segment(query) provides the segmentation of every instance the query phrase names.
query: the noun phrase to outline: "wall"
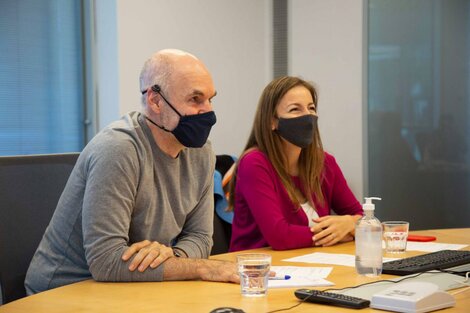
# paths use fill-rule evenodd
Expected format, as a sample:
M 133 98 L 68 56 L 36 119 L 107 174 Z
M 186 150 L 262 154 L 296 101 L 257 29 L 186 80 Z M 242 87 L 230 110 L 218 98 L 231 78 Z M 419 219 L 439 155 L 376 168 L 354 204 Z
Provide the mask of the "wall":
M 363 151 L 366 144 L 365 135 L 366 119 L 362 119 L 366 99 L 363 94 L 365 89 L 364 78 L 365 73 L 364 66 L 366 62 L 363 58 L 363 45 L 366 39 L 364 28 L 364 5 L 363 0 L 344 1 L 340 0 L 323 1 L 319 0 L 291 0 L 289 10 L 289 48 L 289 71 L 291 75 L 298 75 L 315 83 L 319 93 L 319 126 L 324 148 L 335 156 L 357 198 L 361 199 L 364 193 L 365 179 L 364 172 L 365 168 L 363 160 L 368 156 Z
M 105 117 L 120 115 L 139 108 L 139 95 L 138 76 L 144 61 L 156 50 L 169 47 L 185 49 L 195 54 L 206 63 L 213 76 L 218 94 L 214 101 L 218 121 L 210 136 L 216 152 L 239 155 L 247 139 L 259 96 L 264 87 L 272 78 L 272 16 L 270 0 L 254 1 L 207 0 L 203 1 L 179 0 L 170 1 L 156 0 L 116 1 L 106 0 L 100 7 L 101 15 L 112 15 L 114 9 L 117 28 L 116 54 L 111 53 L 113 43 L 111 39 L 101 48 L 109 51 L 99 54 L 101 58 L 116 57 L 118 66 L 117 78 L 108 76 L 105 68 L 101 68 L 100 80 L 108 91 L 99 91 L 109 96 L 107 101 L 113 101 L 111 95 L 115 92 L 117 105 L 99 104 L 100 108 L 107 106 L 107 110 L 100 110 L 101 127 L 105 126 Z M 363 0 L 340 1 L 302 0 L 290 0 L 289 5 L 289 72 L 315 82 L 318 86 L 320 98 L 320 128 L 325 149 L 334 154 L 357 197 L 361 198 L 364 192 L 364 158 L 368 155 L 363 153 L 363 81 Z M 107 26 L 100 24 L 103 19 L 97 19 L 98 28 Z
M 212 73 L 218 94 L 213 101 L 218 120 L 210 136 L 215 152 L 219 154 L 240 154 L 248 135 L 260 91 L 271 79 L 271 1 L 252 1 L 210 0 L 200 1 L 182 0 L 164 1 L 149 0 L 127 1 L 117 1 L 118 54 L 120 114 L 133 110 L 139 109 L 140 103 L 138 79 L 141 68 L 145 60 L 156 51 L 165 48 L 179 48 L 191 52 L 203 61 Z

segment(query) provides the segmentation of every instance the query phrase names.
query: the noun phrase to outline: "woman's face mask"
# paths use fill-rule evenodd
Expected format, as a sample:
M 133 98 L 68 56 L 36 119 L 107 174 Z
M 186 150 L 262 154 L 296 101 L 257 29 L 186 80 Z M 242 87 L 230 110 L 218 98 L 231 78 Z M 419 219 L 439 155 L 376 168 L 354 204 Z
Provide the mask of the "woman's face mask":
M 317 127 L 317 123 L 318 117 L 314 115 L 310 114 L 306 114 L 301 116 L 292 118 L 278 118 L 278 127 L 276 130 L 280 136 L 289 142 L 301 148 L 305 148 L 313 142 L 314 134 Z

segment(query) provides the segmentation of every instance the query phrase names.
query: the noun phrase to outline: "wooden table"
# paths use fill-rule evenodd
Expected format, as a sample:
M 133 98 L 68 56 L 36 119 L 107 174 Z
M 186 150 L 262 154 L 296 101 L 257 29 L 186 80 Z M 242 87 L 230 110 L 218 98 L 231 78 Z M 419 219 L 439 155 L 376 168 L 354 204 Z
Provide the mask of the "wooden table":
M 284 308 L 294 305 L 299 302 L 293 294 L 296 288 L 273 289 L 268 291 L 268 296 L 263 298 L 245 298 L 240 295 L 240 286 L 235 284 L 195 281 L 141 283 L 101 283 L 90 280 L 77 283 L 47 291 L 0 306 L 0 312 L 42 312 L 46 313 L 61 312 L 201 312 L 207 313 L 217 307 L 230 306 L 243 309 L 247 313 L 255 313 Z M 313 266 L 311 264 L 280 262 L 283 259 L 319 251 L 329 253 L 341 253 L 354 254 L 354 243 L 350 242 L 326 248 L 309 248 L 286 251 L 274 251 L 269 248 L 256 250 L 272 254 L 273 265 Z M 365 277 L 357 275 L 353 267 L 339 266 L 334 266 L 333 272 L 326 278 L 335 283 L 334 289 L 360 284 L 378 279 Z M 437 237 L 437 242 L 449 243 L 470 244 L 470 228 L 461 229 L 430 230 L 411 233 L 432 235 Z M 356 312 L 350 309 L 306 303 L 286 312 Z M 442 312 L 470 312 L 470 290 L 455 295 L 457 302 L 455 307 L 448 309 Z M 214 259 L 235 260 L 236 253 L 230 253 L 213 256 Z M 365 309 L 357 312 L 385 312 L 371 309 Z M 421 252 L 407 252 L 407 256 L 417 255 Z M 394 277 L 390 275 L 382 275 L 380 279 Z

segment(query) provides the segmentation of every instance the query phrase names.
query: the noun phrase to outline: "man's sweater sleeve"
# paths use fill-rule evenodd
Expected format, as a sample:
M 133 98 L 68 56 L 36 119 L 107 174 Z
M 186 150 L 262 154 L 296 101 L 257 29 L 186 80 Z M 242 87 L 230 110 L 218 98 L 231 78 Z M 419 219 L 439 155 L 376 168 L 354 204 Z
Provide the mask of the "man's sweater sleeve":
M 195 258 L 208 258 L 213 244 L 212 237 L 213 229 L 214 207 L 214 180 L 215 158 L 212 158 L 210 164 L 211 171 L 207 174 L 206 185 L 202 196 L 196 206 L 187 217 L 181 233 L 177 239 L 175 247 L 182 249 L 186 253 L 188 257 Z M 190 179 L 197 180 L 201 178 L 194 177 Z
M 162 266 L 152 269 L 148 269 L 142 273 L 138 271 L 131 272 L 128 268 L 130 261 L 124 262 L 121 258 L 124 251 L 128 248 L 130 224 L 134 205 L 134 201 L 138 186 L 140 168 L 137 153 L 132 143 L 124 141 L 111 144 L 95 145 L 87 157 L 87 161 L 82 165 L 86 167 L 82 172 L 87 174 L 82 179 L 87 180 L 83 202 L 82 218 L 83 242 L 87 262 L 93 278 L 98 281 L 161 281 L 163 277 L 163 271 Z

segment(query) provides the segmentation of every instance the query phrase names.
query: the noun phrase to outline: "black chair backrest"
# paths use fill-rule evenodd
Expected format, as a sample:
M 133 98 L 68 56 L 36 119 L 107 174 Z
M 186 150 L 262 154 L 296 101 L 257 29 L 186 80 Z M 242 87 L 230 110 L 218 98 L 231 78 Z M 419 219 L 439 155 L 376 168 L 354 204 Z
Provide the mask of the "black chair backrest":
M 229 251 L 232 229 L 232 224 L 228 223 L 221 218 L 214 212 L 214 218 L 213 241 L 213 246 L 211 250 L 211 255 L 226 253 Z
M 24 280 L 30 262 L 49 223 L 62 192 L 78 157 L 78 153 L 0 157 L 0 281 L 3 303 L 7 303 L 25 296 Z
M 213 246 L 210 254 L 212 255 L 225 253 L 229 251 L 232 229 L 232 225 L 226 221 L 228 218 L 222 218 L 218 215 L 221 214 L 218 209 L 224 210 L 228 204 L 224 197 L 225 197 L 224 192 L 220 190 L 224 187 L 222 182 L 223 178 L 235 162 L 235 158 L 226 154 L 216 155 L 216 175 L 218 172 L 220 179 L 218 180 L 214 175 L 214 181 L 215 185 L 214 190 L 214 202 L 215 208 L 213 226 Z M 219 188 L 217 184 L 219 184 Z

